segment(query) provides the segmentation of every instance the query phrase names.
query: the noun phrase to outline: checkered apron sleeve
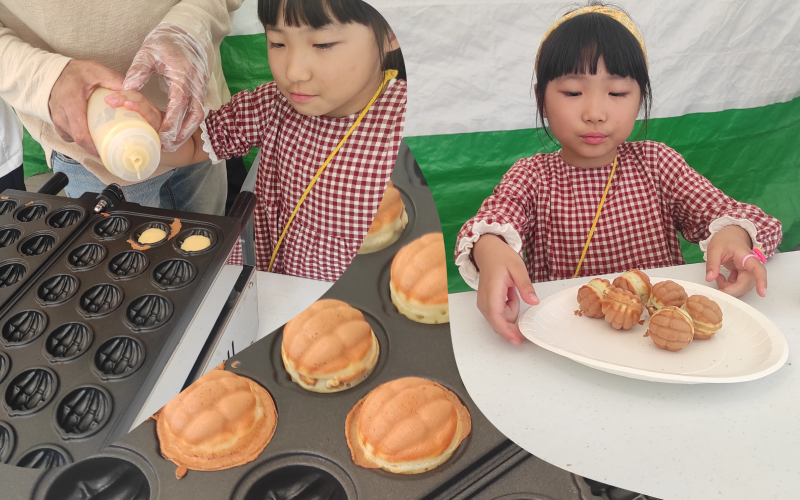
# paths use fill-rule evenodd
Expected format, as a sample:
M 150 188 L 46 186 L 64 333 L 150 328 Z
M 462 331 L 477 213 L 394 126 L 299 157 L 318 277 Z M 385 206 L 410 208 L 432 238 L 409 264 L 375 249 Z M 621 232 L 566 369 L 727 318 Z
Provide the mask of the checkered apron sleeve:
M 676 225 L 686 240 L 695 243 L 707 238 L 710 234 L 709 227 L 712 221 L 727 216 L 737 219 L 746 219 L 754 224 L 765 255 L 772 255 L 782 239 L 782 224 L 775 218 L 766 214 L 759 208 L 753 205 L 737 201 L 712 185 L 710 181 L 701 175 L 688 165 L 680 154 L 663 144 L 659 144 L 658 152 L 664 178 L 663 188 L 668 198 Z
M 245 156 L 252 148 L 261 146 L 264 128 L 273 125 L 271 108 L 279 92 L 273 82 L 258 86 L 253 92 L 246 90 L 236 93 L 229 102 L 222 106 L 217 110 L 211 110 L 206 118 L 205 122 L 210 142 L 216 156 L 220 159 L 228 159 L 235 156 Z

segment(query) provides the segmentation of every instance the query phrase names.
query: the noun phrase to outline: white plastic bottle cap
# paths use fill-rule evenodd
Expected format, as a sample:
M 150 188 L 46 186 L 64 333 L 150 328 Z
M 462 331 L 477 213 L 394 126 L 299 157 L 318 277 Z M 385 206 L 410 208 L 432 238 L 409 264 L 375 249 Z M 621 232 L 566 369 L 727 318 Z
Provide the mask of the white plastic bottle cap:
M 133 128 L 118 132 L 110 142 L 108 148 L 108 157 L 111 169 L 115 175 L 125 180 L 135 182 L 144 180 L 151 176 L 160 163 L 160 143 L 144 130 Z

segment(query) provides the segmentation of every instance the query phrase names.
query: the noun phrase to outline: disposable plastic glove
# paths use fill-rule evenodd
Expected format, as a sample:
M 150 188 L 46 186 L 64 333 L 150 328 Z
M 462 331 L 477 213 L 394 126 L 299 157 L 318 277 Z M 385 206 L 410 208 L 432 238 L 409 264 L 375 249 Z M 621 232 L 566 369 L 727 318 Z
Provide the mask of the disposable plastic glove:
M 161 74 L 161 88 L 168 94 L 168 104 L 159 133 L 163 151 L 173 152 L 192 135 L 204 118 L 204 110 L 203 105 L 209 78 L 210 32 L 202 33 L 203 41 L 188 33 L 176 24 L 162 24 L 155 28 L 146 38 L 133 60 L 123 84 L 125 90 L 140 90 L 148 81 L 153 73 Z

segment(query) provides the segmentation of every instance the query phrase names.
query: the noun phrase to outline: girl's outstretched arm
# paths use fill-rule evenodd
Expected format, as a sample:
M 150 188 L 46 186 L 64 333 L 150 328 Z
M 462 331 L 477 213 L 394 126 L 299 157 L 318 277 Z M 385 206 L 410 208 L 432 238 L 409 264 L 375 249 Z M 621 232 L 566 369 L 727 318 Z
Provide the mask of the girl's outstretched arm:
M 478 292 L 477 306 L 495 331 L 514 345 L 520 345 L 524 337 L 516 323 L 519 314 L 520 303 L 517 291 L 526 303 L 535 305 L 539 303 L 525 265 L 519 255 L 500 237 L 490 234 L 485 234 L 477 241 L 473 249 L 473 257 L 481 273 L 481 277 Z
M 523 337 L 516 323 L 520 308 L 517 290 L 525 303 L 536 305 L 539 301 L 534 291 L 528 271 L 520 254 L 527 237 L 531 237 L 535 222 L 535 203 L 538 186 L 537 163 L 529 158 L 518 161 L 504 176 L 492 195 L 485 200 L 477 214 L 464 224 L 457 238 L 456 261 L 462 276 L 469 285 L 478 290 L 478 307 L 494 330 L 505 339 L 516 345 L 522 341 Z

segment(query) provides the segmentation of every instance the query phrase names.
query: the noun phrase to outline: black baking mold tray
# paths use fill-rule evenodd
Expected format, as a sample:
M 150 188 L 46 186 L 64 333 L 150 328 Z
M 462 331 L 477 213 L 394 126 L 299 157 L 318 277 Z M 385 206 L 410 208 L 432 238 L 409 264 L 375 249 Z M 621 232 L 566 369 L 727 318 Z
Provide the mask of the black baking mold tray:
M 95 193 L 76 199 L 8 191 L 2 194 L 18 205 L 0 216 L 4 227 L 21 227 L 21 235 L 16 243 L 0 250 L 6 261 L 23 261 L 28 273 L 14 294 L 5 296 L 0 314 L 0 463 L 39 468 L 58 467 L 90 456 L 126 434 L 240 236 L 244 224 L 240 218 L 213 216 L 149 208 L 123 201 L 105 214 L 94 214 Z M 149 227 L 163 227 L 168 235 L 175 217 L 181 220 L 182 228 L 176 237 L 152 245 L 149 249 L 135 250 L 128 241 Z M 37 234 L 54 234 L 54 246 L 35 256 L 22 255 L 26 240 Z M 190 234 L 206 234 L 213 243 L 206 251 L 188 253 L 180 250 L 181 241 Z M 26 208 L 41 206 L 50 210 L 27 222 L 18 219 L 29 200 L 35 201 Z M 51 226 L 65 223 L 64 208 L 81 213 L 70 226 L 61 228 Z M 29 248 L 44 249 L 43 242 Z
M 454 498 L 477 481 L 488 481 L 518 463 L 520 450 L 492 426 L 470 398 L 457 371 L 448 324 L 432 325 L 416 323 L 401 315 L 392 304 L 389 292 L 390 266 L 396 251 L 422 235 L 440 231 L 438 216 L 422 174 L 407 149 L 402 148 L 392 178 L 406 206 L 409 223 L 399 240 L 382 251 L 356 257 L 350 267 L 323 297 L 340 299 L 361 310 L 377 335 L 382 353 L 372 374 L 358 386 L 332 395 L 307 392 L 291 381 L 280 360 L 281 328 L 227 360 L 225 369 L 251 378 L 267 388 L 276 403 L 279 417 L 275 435 L 255 462 L 214 473 L 190 470 L 180 481 L 175 477 L 176 465 L 160 456 L 154 421 L 149 419 L 102 453 L 64 469 L 47 471 L 35 487 L 33 499 L 69 498 L 85 484 L 100 491 L 120 491 L 120 497 L 142 500 L 189 498 L 194 500 L 217 499 L 251 500 L 276 499 L 417 499 Z M 440 383 L 460 397 L 471 413 L 472 431 L 448 461 L 432 471 L 416 475 L 397 475 L 385 471 L 360 468 L 353 463 L 345 438 L 345 420 L 352 407 L 371 390 L 385 382 L 407 376 L 423 377 Z

